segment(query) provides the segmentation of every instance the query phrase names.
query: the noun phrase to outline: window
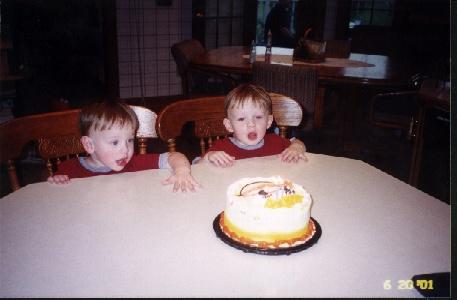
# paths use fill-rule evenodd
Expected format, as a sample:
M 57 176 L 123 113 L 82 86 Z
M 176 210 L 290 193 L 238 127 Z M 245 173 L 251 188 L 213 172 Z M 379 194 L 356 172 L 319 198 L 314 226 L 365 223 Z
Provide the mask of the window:
M 389 26 L 392 24 L 393 14 L 393 8 L 395 0 L 352 0 L 351 11 L 351 17 L 349 25 L 349 29 L 359 25 Z
M 213 0 L 207 1 L 201 0 L 197 1 L 193 0 L 193 14 L 194 18 L 193 23 L 193 37 L 203 41 L 206 48 L 211 49 L 226 46 L 243 44 L 243 16 L 244 0 Z
M 257 12 L 256 35 L 256 43 L 260 45 L 264 45 L 264 31 L 266 18 L 271 9 L 275 6 L 278 0 L 257 0 Z M 295 24 L 295 9 L 297 0 L 292 0 L 291 5 L 291 17 L 290 30 L 292 34 L 295 34 L 294 28 L 293 24 Z

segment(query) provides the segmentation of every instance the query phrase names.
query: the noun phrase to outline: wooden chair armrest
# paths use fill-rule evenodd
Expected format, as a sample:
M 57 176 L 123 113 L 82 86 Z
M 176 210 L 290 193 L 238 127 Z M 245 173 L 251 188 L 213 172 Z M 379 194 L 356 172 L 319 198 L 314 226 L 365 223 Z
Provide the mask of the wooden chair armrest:
M 374 96 L 371 100 L 369 111 L 369 119 L 372 124 L 380 127 L 391 128 L 408 129 L 411 125 L 412 120 L 417 110 L 418 102 L 418 91 L 401 91 L 399 92 L 380 93 Z

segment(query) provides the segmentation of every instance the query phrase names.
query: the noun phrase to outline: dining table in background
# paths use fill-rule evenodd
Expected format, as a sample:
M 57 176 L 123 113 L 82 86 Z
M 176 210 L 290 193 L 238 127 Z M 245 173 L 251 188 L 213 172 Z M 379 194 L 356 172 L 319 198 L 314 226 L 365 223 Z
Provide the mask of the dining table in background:
M 293 49 L 273 47 L 272 63 L 275 63 L 275 51 L 280 54 L 287 53 L 290 57 L 290 62 L 283 62 L 280 58 L 279 63 L 289 64 L 295 67 L 306 66 L 316 68 L 318 72 L 318 89 L 316 97 L 314 124 L 316 129 L 323 127 L 324 99 L 328 89 L 338 92 L 338 97 L 342 102 L 342 110 L 340 116 L 342 123 L 340 135 L 342 147 L 351 147 L 351 143 L 354 139 L 356 111 L 372 98 L 363 94 L 363 89 L 370 91 L 370 95 L 382 91 L 396 90 L 403 89 L 409 85 L 411 77 L 414 73 L 414 67 L 403 58 L 372 54 L 350 53 L 349 58 L 327 58 L 327 62 L 319 63 L 305 63 L 298 61 L 291 61 Z M 245 80 L 249 80 L 252 70 L 252 65 L 249 61 L 249 47 L 239 46 L 228 46 L 210 50 L 194 58 L 189 67 L 219 73 L 240 75 Z M 257 46 L 257 60 L 262 60 L 265 47 Z M 329 65 L 328 60 L 340 61 Z
M 361 161 L 345 158 L 308 153 L 308 162 L 285 164 L 275 156 L 238 160 L 232 168 L 218 168 L 205 163 L 193 166 L 193 173 L 203 187 L 195 193 L 173 193 L 170 186 L 161 185 L 161 181 L 169 176 L 169 170 L 153 170 L 72 180 L 70 184 L 62 186 L 51 185 L 45 182 L 28 185 L 0 199 L 0 297 L 422 297 L 410 282 L 413 275 L 440 272 L 450 272 L 450 206 Z M 278 175 L 304 186 L 313 198 L 311 215 L 320 225 L 323 233 L 317 243 L 303 251 L 287 255 L 272 256 L 243 252 L 224 243 L 213 231 L 213 221 L 225 208 L 227 185 L 243 177 L 268 177 Z

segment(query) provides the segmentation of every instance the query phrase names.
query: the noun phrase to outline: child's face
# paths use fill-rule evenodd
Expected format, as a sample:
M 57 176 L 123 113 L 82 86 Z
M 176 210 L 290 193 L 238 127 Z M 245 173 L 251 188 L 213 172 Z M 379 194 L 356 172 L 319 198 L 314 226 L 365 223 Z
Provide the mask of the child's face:
M 224 118 L 224 125 L 229 132 L 233 132 L 233 137 L 239 141 L 242 145 L 257 145 L 264 137 L 267 129 L 270 127 L 273 120 L 273 116 L 268 114 L 265 110 L 251 101 L 246 101 L 243 106 L 244 107 L 238 106 L 228 109 L 228 118 Z
M 125 124 L 124 126 L 120 126 L 120 124 L 113 124 L 110 129 L 99 131 L 90 130 L 89 135 L 82 138 L 83 144 L 86 150 L 90 155 L 91 163 L 96 167 L 106 166 L 115 171 L 121 171 L 130 160 L 132 158 L 134 151 L 134 134 L 135 134 L 133 126 L 129 124 Z

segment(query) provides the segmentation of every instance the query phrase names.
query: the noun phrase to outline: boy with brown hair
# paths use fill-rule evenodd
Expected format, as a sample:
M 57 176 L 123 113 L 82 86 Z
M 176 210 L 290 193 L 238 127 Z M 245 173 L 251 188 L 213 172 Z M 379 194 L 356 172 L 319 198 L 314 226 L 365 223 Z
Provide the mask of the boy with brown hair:
M 173 191 L 180 190 L 184 192 L 188 190 L 194 191 L 199 185 L 191 175 L 190 163 L 184 155 L 178 152 L 155 154 L 134 155 L 134 148 L 135 133 L 139 125 L 135 112 L 126 104 L 119 101 L 103 101 L 89 104 L 81 110 L 79 122 L 82 145 L 89 156 L 72 159 L 62 162 L 54 176 L 48 178 L 48 183 L 61 184 L 68 184 L 71 178 L 79 178 L 145 170 L 150 169 L 157 169 L 172 168 L 173 174 L 162 183 L 164 184 L 174 184 Z
M 233 134 L 233 136 L 222 140 L 217 140 L 205 155 L 203 161 L 207 160 L 217 166 L 225 167 L 233 165 L 235 160 L 239 159 L 272 155 L 278 154 L 283 162 L 297 162 L 300 160 L 307 160 L 305 155 L 306 151 L 305 145 L 297 139 L 289 140 L 275 134 L 266 134 L 267 129 L 270 127 L 273 121 L 272 106 L 272 101 L 269 95 L 263 88 L 250 84 L 242 84 L 230 92 L 225 99 L 225 117 L 223 122 L 226 129 Z

